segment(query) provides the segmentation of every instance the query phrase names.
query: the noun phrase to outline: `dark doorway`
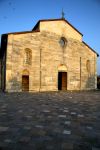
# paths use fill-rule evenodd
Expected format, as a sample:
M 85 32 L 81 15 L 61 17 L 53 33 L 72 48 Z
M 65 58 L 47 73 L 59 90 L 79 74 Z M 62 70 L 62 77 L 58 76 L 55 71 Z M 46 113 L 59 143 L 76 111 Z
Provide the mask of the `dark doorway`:
M 29 76 L 27 75 L 23 75 L 22 78 L 22 91 L 29 91 Z
M 67 90 L 67 72 L 58 72 L 58 90 Z

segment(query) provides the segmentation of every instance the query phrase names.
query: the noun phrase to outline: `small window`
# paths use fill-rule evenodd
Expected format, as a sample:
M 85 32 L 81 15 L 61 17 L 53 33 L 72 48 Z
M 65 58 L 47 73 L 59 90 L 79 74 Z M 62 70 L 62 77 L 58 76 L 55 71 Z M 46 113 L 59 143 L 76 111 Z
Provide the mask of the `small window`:
M 61 47 L 65 47 L 67 43 L 67 40 L 63 37 L 61 37 L 59 42 Z
M 87 60 L 86 63 L 86 68 L 89 73 L 90 71 L 90 60 Z
M 32 63 L 32 51 L 30 49 L 26 48 L 25 51 L 25 59 L 24 60 L 25 64 L 27 64 L 31 65 Z

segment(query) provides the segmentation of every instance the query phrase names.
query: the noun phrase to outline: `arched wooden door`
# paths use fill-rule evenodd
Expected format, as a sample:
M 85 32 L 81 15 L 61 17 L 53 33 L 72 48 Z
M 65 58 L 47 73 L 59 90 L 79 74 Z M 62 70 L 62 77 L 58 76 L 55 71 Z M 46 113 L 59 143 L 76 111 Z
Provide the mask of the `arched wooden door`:
M 58 72 L 58 90 L 67 90 L 67 72 Z
M 23 75 L 22 78 L 22 91 L 29 91 L 29 75 Z

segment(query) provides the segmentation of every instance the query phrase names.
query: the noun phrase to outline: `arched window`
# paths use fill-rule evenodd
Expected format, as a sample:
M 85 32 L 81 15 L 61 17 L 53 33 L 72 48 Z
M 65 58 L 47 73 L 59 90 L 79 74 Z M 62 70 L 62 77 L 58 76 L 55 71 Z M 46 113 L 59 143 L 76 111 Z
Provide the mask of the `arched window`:
M 90 60 L 87 60 L 86 63 L 86 68 L 88 73 L 90 73 Z
M 65 37 L 61 37 L 59 42 L 61 47 L 64 47 L 62 48 L 66 47 L 67 43 L 67 41 Z
M 32 51 L 28 48 L 26 48 L 25 51 L 25 61 L 24 59 L 25 64 L 27 64 L 31 65 L 32 63 Z

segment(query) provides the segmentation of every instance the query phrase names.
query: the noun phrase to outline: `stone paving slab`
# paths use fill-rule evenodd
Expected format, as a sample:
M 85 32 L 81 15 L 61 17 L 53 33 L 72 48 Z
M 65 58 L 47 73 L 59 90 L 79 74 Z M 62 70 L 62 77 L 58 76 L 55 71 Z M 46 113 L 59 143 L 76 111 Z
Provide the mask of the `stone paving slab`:
M 9 127 L 6 127 L 0 126 L 0 132 L 4 132 L 8 130 Z
M 89 91 L 87 92 L 56 92 L 34 93 L 0 93 L 0 150 L 100 150 L 100 91 Z

